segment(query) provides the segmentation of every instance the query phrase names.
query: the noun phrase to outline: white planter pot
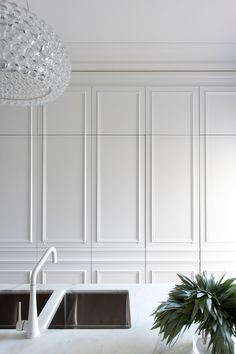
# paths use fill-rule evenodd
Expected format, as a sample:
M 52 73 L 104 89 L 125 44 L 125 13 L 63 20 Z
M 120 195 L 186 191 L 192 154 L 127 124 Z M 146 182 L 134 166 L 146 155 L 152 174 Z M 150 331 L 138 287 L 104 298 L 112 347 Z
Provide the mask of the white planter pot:
M 194 334 L 193 337 L 193 354 L 211 354 L 211 349 L 212 348 L 208 349 L 209 340 L 208 338 L 206 344 L 203 344 L 203 338 L 200 336 L 196 334 Z

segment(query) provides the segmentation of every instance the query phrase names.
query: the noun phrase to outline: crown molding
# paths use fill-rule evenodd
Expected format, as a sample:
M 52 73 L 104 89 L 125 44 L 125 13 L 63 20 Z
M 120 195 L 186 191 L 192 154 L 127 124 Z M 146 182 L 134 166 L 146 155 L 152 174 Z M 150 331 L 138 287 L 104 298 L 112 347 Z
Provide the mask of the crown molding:
M 94 43 L 66 43 L 71 58 L 73 71 L 236 71 L 236 42 L 230 43 L 150 43 L 101 43 L 98 42 Z

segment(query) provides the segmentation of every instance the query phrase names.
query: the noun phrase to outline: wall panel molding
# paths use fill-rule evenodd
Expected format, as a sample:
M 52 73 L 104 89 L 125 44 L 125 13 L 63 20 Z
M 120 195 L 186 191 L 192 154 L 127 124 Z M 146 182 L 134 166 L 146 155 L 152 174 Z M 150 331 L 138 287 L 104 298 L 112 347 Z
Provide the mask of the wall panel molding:
M 118 269 L 103 270 L 99 269 L 101 270 L 96 270 L 96 283 L 99 284 L 103 284 L 107 281 L 111 283 L 118 283 L 118 281 L 117 277 L 121 276 L 122 281 L 120 282 L 126 283 L 130 283 L 139 284 L 142 282 L 141 275 L 141 270 Z M 130 281 L 130 276 L 132 277 L 133 281 Z M 125 280 L 129 277 L 129 281 Z M 114 276 L 115 281 L 111 279 L 113 279 Z M 104 280 L 103 276 L 105 276 Z
M 92 122 L 92 134 L 103 135 L 145 135 L 145 91 L 144 87 L 131 87 L 127 86 L 103 86 L 92 88 L 93 111 Z M 110 113 L 107 118 L 101 115 L 102 109 L 106 112 L 106 106 L 113 109 L 113 116 L 115 113 L 115 119 Z M 127 108 L 135 110 L 135 114 L 134 112 L 127 112 Z M 111 98 L 113 99 L 112 104 L 113 108 L 109 107 Z M 131 101 L 132 95 L 135 102 Z M 128 100 L 129 97 L 130 103 Z
M 147 172 L 146 170 L 147 186 L 146 204 L 147 210 L 147 229 L 148 241 L 152 247 L 162 244 L 169 243 L 177 245 L 181 243 L 195 245 L 198 241 L 198 163 L 199 157 L 198 153 L 199 145 L 198 137 L 199 133 L 199 115 L 198 111 L 199 101 L 198 87 L 179 86 L 175 87 L 155 86 L 147 88 L 146 105 L 147 132 L 151 136 L 147 136 L 146 159 Z M 166 224 L 167 225 L 168 214 L 167 209 L 171 210 L 171 204 L 167 207 L 162 194 L 162 205 L 164 211 L 162 211 L 161 206 L 156 204 L 155 198 L 158 198 L 161 191 L 156 184 L 163 182 L 163 177 L 161 173 L 163 167 L 166 173 L 164 184 L 169 178 L 172 182 L 167 185 L 173 191 L 175 178 L 177 183 L 187 176 L 185 183 L 188 183 L 189 195 L 185 203 L 189 204 L 188 208 L 189 218 L 186 214 L 186 220 L 190 219 L 189 230 L 185 230 L 185 235 L 178 235 L 172 232 L 172 236 L 159 233 L 160 225 L 158 216 L 161 212 L 165 212 Z M 184 171 L 186 175 L 181 176 L 177 171 L 177 166 L 174 170 L 171 165 L 175 165 L 178 158 L 182 167 L 179 166 L 179 170 Z M 162 164 L 162 168 L 158 164 L 159 159 Z M 171 213 L 169 223 L 174 223 L 171 218 Z M 176 220 L 176 225 L 182 221 Z M 170 160 L 169 166 L 165 163 Z M 176 152 L 182 155 L 177 156 Z M 183 148 L 183 143 L 187 148 Z M 175 210 L 179 210 L 177 205 Z M 162 233 L 166 231 L 162 228 Z M 187 157 L 186 150 L 189 154 Z M 168 194 L 168 187 L 166 191 Z M 181 205 L 178 206 L 182 209 Z
M 210 262 L 216 262 L 228 264 L 227 258 L 232 260 L 231 252 L 236 250 L 235 235 L 235 218 L 233 212 L 235 208 L 235 175 L 236 171 L 235 167 L 236 129 L 234 116 L 236 111 L 235 99 L 236 89 L 235 84 L 233 85 L 202 86 L 200 90 L 200 122 L 201 126 L 200 133 L 200 158 L 201 164 L 200 168 L 201 200 L 201 258 L 203 265 L 207 262 L 208 256 Z
M 0 105 L 0 136 L 27 136 L 32 134 L 37 135 L 37 107 L 29 107 L 9 105 Z M 32 121 L 32 116 L 34 117 Z
M 73 244 L 76 247 L 81 247 L 83 244 L 86 248 L 90 246 L 90 241 L 89 237 L 90 233 L 89 229 L 90 227 L 90 222 L 88 212 L 90 209 L 90 171 L 91 137 L 88 135 L 87 128 L 91 128 L 89 123 L 85 122 L 85 118 L 83 122 L 84 135 L 73 135 L 72 137 L 67 135 L 59 136 L 55 136 L 55 138 L 63 139 L 67 138 L 69 143 L 73 139 L 78 139 L 78 141 L 81 141 L 82 147 L 82 169 L 81 167 L 82 175 L 82 187 L 81 189 L 83 194 L 81 200 L 82 198 L 82 211 L 83 215 L 82 222 L 82 238 L 77 240 L 68 238 L 68 235 L 65 235 L 65 239 L 56 238 L 55 235 L 50 241 L 50 236 L 47 231 L 47 165 L 48 139 L 53 138 L 47 135 L 46 118 L 46 108 L 43 109 L 42 126 L 43 131 L 42 144 L 42 178 L 43 182 L 42 195 L 42 229 L 41 242 L 44 244 L 54 244 L 59 245 L 63 243 L 69 247 Z
M 61 96 L 55 101 L 44 106 L 43 109 L 47 118 L 44 122 L 42 118 L 41 123 L 43 123 L 43 128 L 41 124 L 38 130 L 38 134 L 49 135 L 69 135 L 86 135 L 91 134 L 91 87 L 78 86 L 78 83 L 71 83 L 62 96 Z
M 190 217 L 190 223 L 189 236 L 177 240 L 174 233 L 171 238 L 166 239 L 166 237 L 159 235 L 157 240 L 157 235 L 154 235 L 153 220 L 156 220 L 156 216 L 154 212 L 153 198 L 154 192 L 153 187 L 154 183 L 153 176 L 153 166 L 154 162 L 153 151 L 153 139 L 159 140 L 164 138 L 162 137 L 155 137 L 151 136 L 147 138 L 147 176 L 147 194 L 146 198 L 147 218 L 147 233 L 148 247 L 164 249 L 168 248 L 167 244 L 169 244 L 170 249 L 174 247 L 185 249 L 188 248 L 198 248 L 199 222 L 199 181 L 198 171 L 199 161 L 199 142 L 198 137 L 189 136 L 184 138 L 189 140 L 189 179 L 190 193 L 189 197 L 190 211 L 189 209 Z M 164 137 L 165 141 L 168 138 L 170 141 L 179 140 L 183 141 L 183 137 Z
M 10 284 L 12 283 L 16 284 L 25 283 L 29 283 L 30 277 L 30 272 L 24 270 L 14 269 L 12 270 L 0 270 L 0 283 Z
M 51 283 L 55 284 L 56 283 L 60 283 L 60 284 L 64 283 L 79 284 L 86 284 L 87 282 L 87 271 L 85 270 L 77 269 L 71 268 L 73 269 L 48 270 L 44 270 L 42 273 L 42 284 Z
M 193 279 L 196 272 L 194 271 L 178 268 L 178 265 L 177 268 L 169 269 L 151 270 L 150 273 L 150 283 L 165 283 L 174 282 L 172 283 L 180 282 L 180 280 L 177 276 L 177 273 L 186 275 L 192 279 Z M 160 281 L 159 279 L 160 277 Z
M 35 136 L 35 132 L 37 125 L 37 115 L 35 109 L 32 108 L 31 110 L 27 111 L 28 120 L 28 135 L 23 135 L 19 134 L 15 135 L 2 135 L 0 138 L 3 144 L 8 144 L 8 149 L 16 148 L 15 154 L 14 156 L 8 156 L 9 162 L 6 159 L 8 169 L 12 160 L 13 161 L 16 155 L 16 159 L 21 159 L 27 161 L 27 171 L 23 171 L 27 177 L 27 198 L 23 197 L 25 199 L 20 202 L 24 202 L 28 205 L 22 205 L 19 209 L 23 210 L 25 206 L 27 210 L 25 217 L 21 216 L 22 220 L 27 222 L 27 228 L 22 235 L 18 235 L 18 230 L 14 231 L 15 235 L 0 235 L 0 243 L 4 247 L 14 247 L 18 246 L 33 247 L 36 243 L 36 233 L 37 197 L 36 199 L 37 191 L 37 137 Z M 16 166 L 16 172 L 12 171 L 11 174 L 18 174 L 17 178 L 19 178 L 21 166 Z M 12 179 L 8 178 L 3 180 L 5 181 L 4 190 L 8 188 L 12 188 L 12 186 L 6 184 Z M 14 216 L 15 205 L 12 203 L 12 212 Z M 17 214 L 15 222 L 19 224 L 20 220 L 17 220 Z M 17 194 L 17 183 L 14 187 Z M 22 187 L 18 186 L 19 191 L 24 188 Z M 2 153 L 6 152 L 3 148 Z M 19 183 L 24 182 L 19 180 Z
M 128 245 L 132 247 L 135 244 L 142 246 L 144 242 L 144 172 L 144 153 L 145 149 L 144 142 L 144 137 L 140 136 L 117 136 L 113 137 L 103 136 L 97 136 L 93 138 L 93 165 L 96 172 L 93 178 L 93 187 L 94 185 L 93 194 L 93 214 L 92 218 L 93 222 L 93 234 L 94 246 L 103 247 L 105 244 L 108 247 L 115 244 L 119 247 Z M 117 144 L 109 146 L 116 149 L 119 144 L 122 149 L 122 140 L 128 146 L 133 149 L 134 142 L 136 151 L 135 154 L 136 171 L 135 175 L 136 191 L 136 214 L 135 237 L 131 239 L 128 235 L 125 239 L 116 237 L 108 238 L 101 234 L 101 192 L 100 188 L 101 184 L 101 147 L 100 145 L 103 141 L 108 143 L 113 141 Z M 115 203 L 115 200 L 111 202 L 111 207 Z M 123 173 L 126 173 L 125 168 Z M 109 218 L 106 219 L 109 223 Z
M 183 87 L 183 88 L 191 86 L 193 87 L 208 86 L 222 87 L 223 86 L 235 86 L 236 78 L 236 72 L 226 72 L 222 71 L 212 72 L 210 71 L 194 72 L 131 72 L 114 72 L 73 72 L 71 79 L 71 85 L 75 86 L 78 85 L 94 87 L 98 85 L 99 87 L 104 86 L 114 87 L 114 85 L 125 87 L 148 87 L 146 88 L 155 87 L 163 87 L 171 89 L 178 87 Z
M 23 165 L 27 167 L 21 180 L 29 182 L 22 187 L 28 191 L 23 193 L 25 213 L 22 230 L 28 229 L 21 238 L 9 238 L 0 230 L 0 281 L 9 275 L 12 282 L 28 282 L 30 271 L 48 246 L 53 245 L 57 247 L 59 264 L 55 266 L 48 260 L 41 276 L 43 281 L 60 281 L 68 277 L 69 281 L 103 283 L 114 280 L 135 283 L 152 282 L 174 279 L 176 271 L 191 275 L 205 268 L 219 273 L 225 270 L 234 273 L 236 245 L 233 238 L 231 243 L 226 228 L 218 232 L 218 242 L 214 237 L 213 229 L 209 230 L 209 214 L 207 202 L 209 195 L 209 164 L 211 160 L 209 153 L 209 142 L 215 141 L 211 148 L 211 157 L 219 150 L 213 147 L 225 146 L 233 153 L 220 156 L 224 163 L 218 163 L 219 153 L 212 167 L 225 165 L 222 170 L 214 168 L 210 180 L 215 180 L 216 170 L 227 177 L 231 175 L 225 166 L 235 166 L 234 153 L 236 142 L 235 106 L 236 72 L 187 72 L 187 70 L 215 70 L 221 68 L 236 70 L 236 44 L 177 44 L 173 46 L 165 44 L 102 44 L 90 44 L 71 45 L 71 50 L 81 50 L 82 55 L 74 63 L 74 68 L 92 70 L 117 70 L 133 68 L 144 72 L 74 72 L 68 92 L 68 103 L 76 99 L 76 91 L 82 106 L 76 119 L 76 108 L 67 107 L 73 111 L 69 129 L 63 119 L 54 131 L 54 117 L 48 132 L 47 125 L 47 108 L 35 108 L 22 119 L 22 126 L 11 127 L 8 122 L 0 135 L 0 139 L 25 140 L 21 148 Z M 49 233 L 47 224 L 48 212 L 49 180 L 53 189 L 54 177 L 48 178 L 47 163 L 58 161 L 59 171 L 66 172 L 67 161 L 63 153 L 68 142 L 67 156 L 74 156 L 68 174 L 72 175 L 71 201 L 67 206 L 73 205 L 77 219 L 73 225 L 71 234 L 65 231 L 62 237 L 60 233 L 61 229 L 54 227 L 55 235 Z M 164 190 L 167 184 L 169 196 L 173 195 L 182 176 L 187 183 L 179 184 L 186 195 L 179 193 L 176 205 L 170 197 L 164 211 L 166 225 L 170 222 L 171 214 L 183 207 L 184 218 L 176 218 L 170 228 L 172 232 L 157 235 L 150 226 L 157 217 L 153 204 L 154 194 Z M 153 179 L 156 156 L 162 162 L 167 159 L 177 170 L 179 165 L 184 173 L 174 174 L 170 167 L 169 177 L 177 180 L 176 185 L 168 184 L 163 173 L 161 187 Z M 158 104 L 169 120 L 157 122 L 154 133 L 153 110 L 158 111 Z M 48 161 L 49 140 L 61 139 L 62 143 L 55 144 Z M 114 110 L 115 119 L 124 112 L 124 119 L 113 125 L 109 119 Z M 161 70 L 168 70 L 184 68 L 185 72 L 145 72 L 145 70 Z M 51 110 L 62 117 L 67 114 L 67 109 L 61 111 L 59 106 Z M 65 178 L 65 185 L 61 184 L 61 197 L 71 180 Z M 14 157 L 18 145 L 9 142 Z M 181 125 L 171 126 L 172 115 Z M 229 110 L 224 114 L 227 119 L 221 120 L 223 108 Z M 226 158 L 232 157 L 233 163 L 225 164 Z M 133 118 L 128 125 L 125 113 Z M 179 140 L 186 142 L 177 151 Z M 216 188 L 215 198 L 218 204 L 220 198 Z M 216 105 L 217 124 L 215 127 L 214 112 Z M 127 176 L 122 180 L 122 171 L 127 171 Z M 182 159 L 177 156 L 187 150 Z M 103 191 L 101 185 L 102 177 L 105 182 Z M 128 181 L 128 187 L 125 191 L 124 181 Z M 100 202 L 106 195 L 108 202 Z M 12 166 L 9 170 L 15 173 L 16 168 Z M 7 156 L 3 162 L 11 163 Z M 181 229 L 176 222 L 186 226 Z M 103 121 L 101 110 L 106 113 Z M 174 234 L 175 229 L 184 231 L 178 233 Z M 176 142 L 170 147 L 169 141 Z M 114 206 L 114 219 L 111 211 Z M 171 99 L 168 105 L 168 93 Z M 178 97 L 182 103 L 178 106 Z M 81 205 L 76 198 L 81 198 Z M 58 206 L 52 202 L 51 207 Z M 184 216 L 190 226 L 186 225 Z M 156 108 L 153 103 L 156 98 Z

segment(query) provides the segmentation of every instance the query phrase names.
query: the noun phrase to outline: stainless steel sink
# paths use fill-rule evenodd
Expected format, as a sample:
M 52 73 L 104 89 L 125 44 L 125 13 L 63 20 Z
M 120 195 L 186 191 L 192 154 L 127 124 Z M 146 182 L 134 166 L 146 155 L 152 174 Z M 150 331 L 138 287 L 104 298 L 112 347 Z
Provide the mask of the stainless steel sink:
M 88 292 L 66 293 L 53 319 L 49 328 L 54 329 L 113 329 L 122 328 L 126 329 L 131 327 L 130 308 L 129 295 L 128 291 L 92 291 Z
M 4 292 L 0 294 L 0 329 L 16 329 L 16 323 L 18 319 L 18 314 L 19 302 L 21 302 L 21 311 L 22 319 L 28 320 L 29 298 L 29 292 Z M 38 316 L 46 303 L 53 292 L 41 292 L 37 294 L 37 302 Z

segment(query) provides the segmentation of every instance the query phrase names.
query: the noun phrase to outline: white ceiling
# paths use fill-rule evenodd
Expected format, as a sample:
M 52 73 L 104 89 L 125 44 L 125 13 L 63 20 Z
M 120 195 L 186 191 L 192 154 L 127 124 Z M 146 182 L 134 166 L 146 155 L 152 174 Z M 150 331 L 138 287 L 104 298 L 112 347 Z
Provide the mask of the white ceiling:
M 236 0 L 27 0 L 10 0 L 26 7 L 28 2 L 30 11 L 35 13 L 51 25 L 65 43 L 69 53 L 73 71 L 110 71 L 181 70 L 236 70 Z
M 65 42 L 78 42 L 82 43 L 101 42 L 182 42 L 236 42 L 236 0 L 230 0 L 113 0 L 28 0 L 30 9 L 48 22 Z M 26 6 L 26 0 L 14 0 L 20 5 Z

